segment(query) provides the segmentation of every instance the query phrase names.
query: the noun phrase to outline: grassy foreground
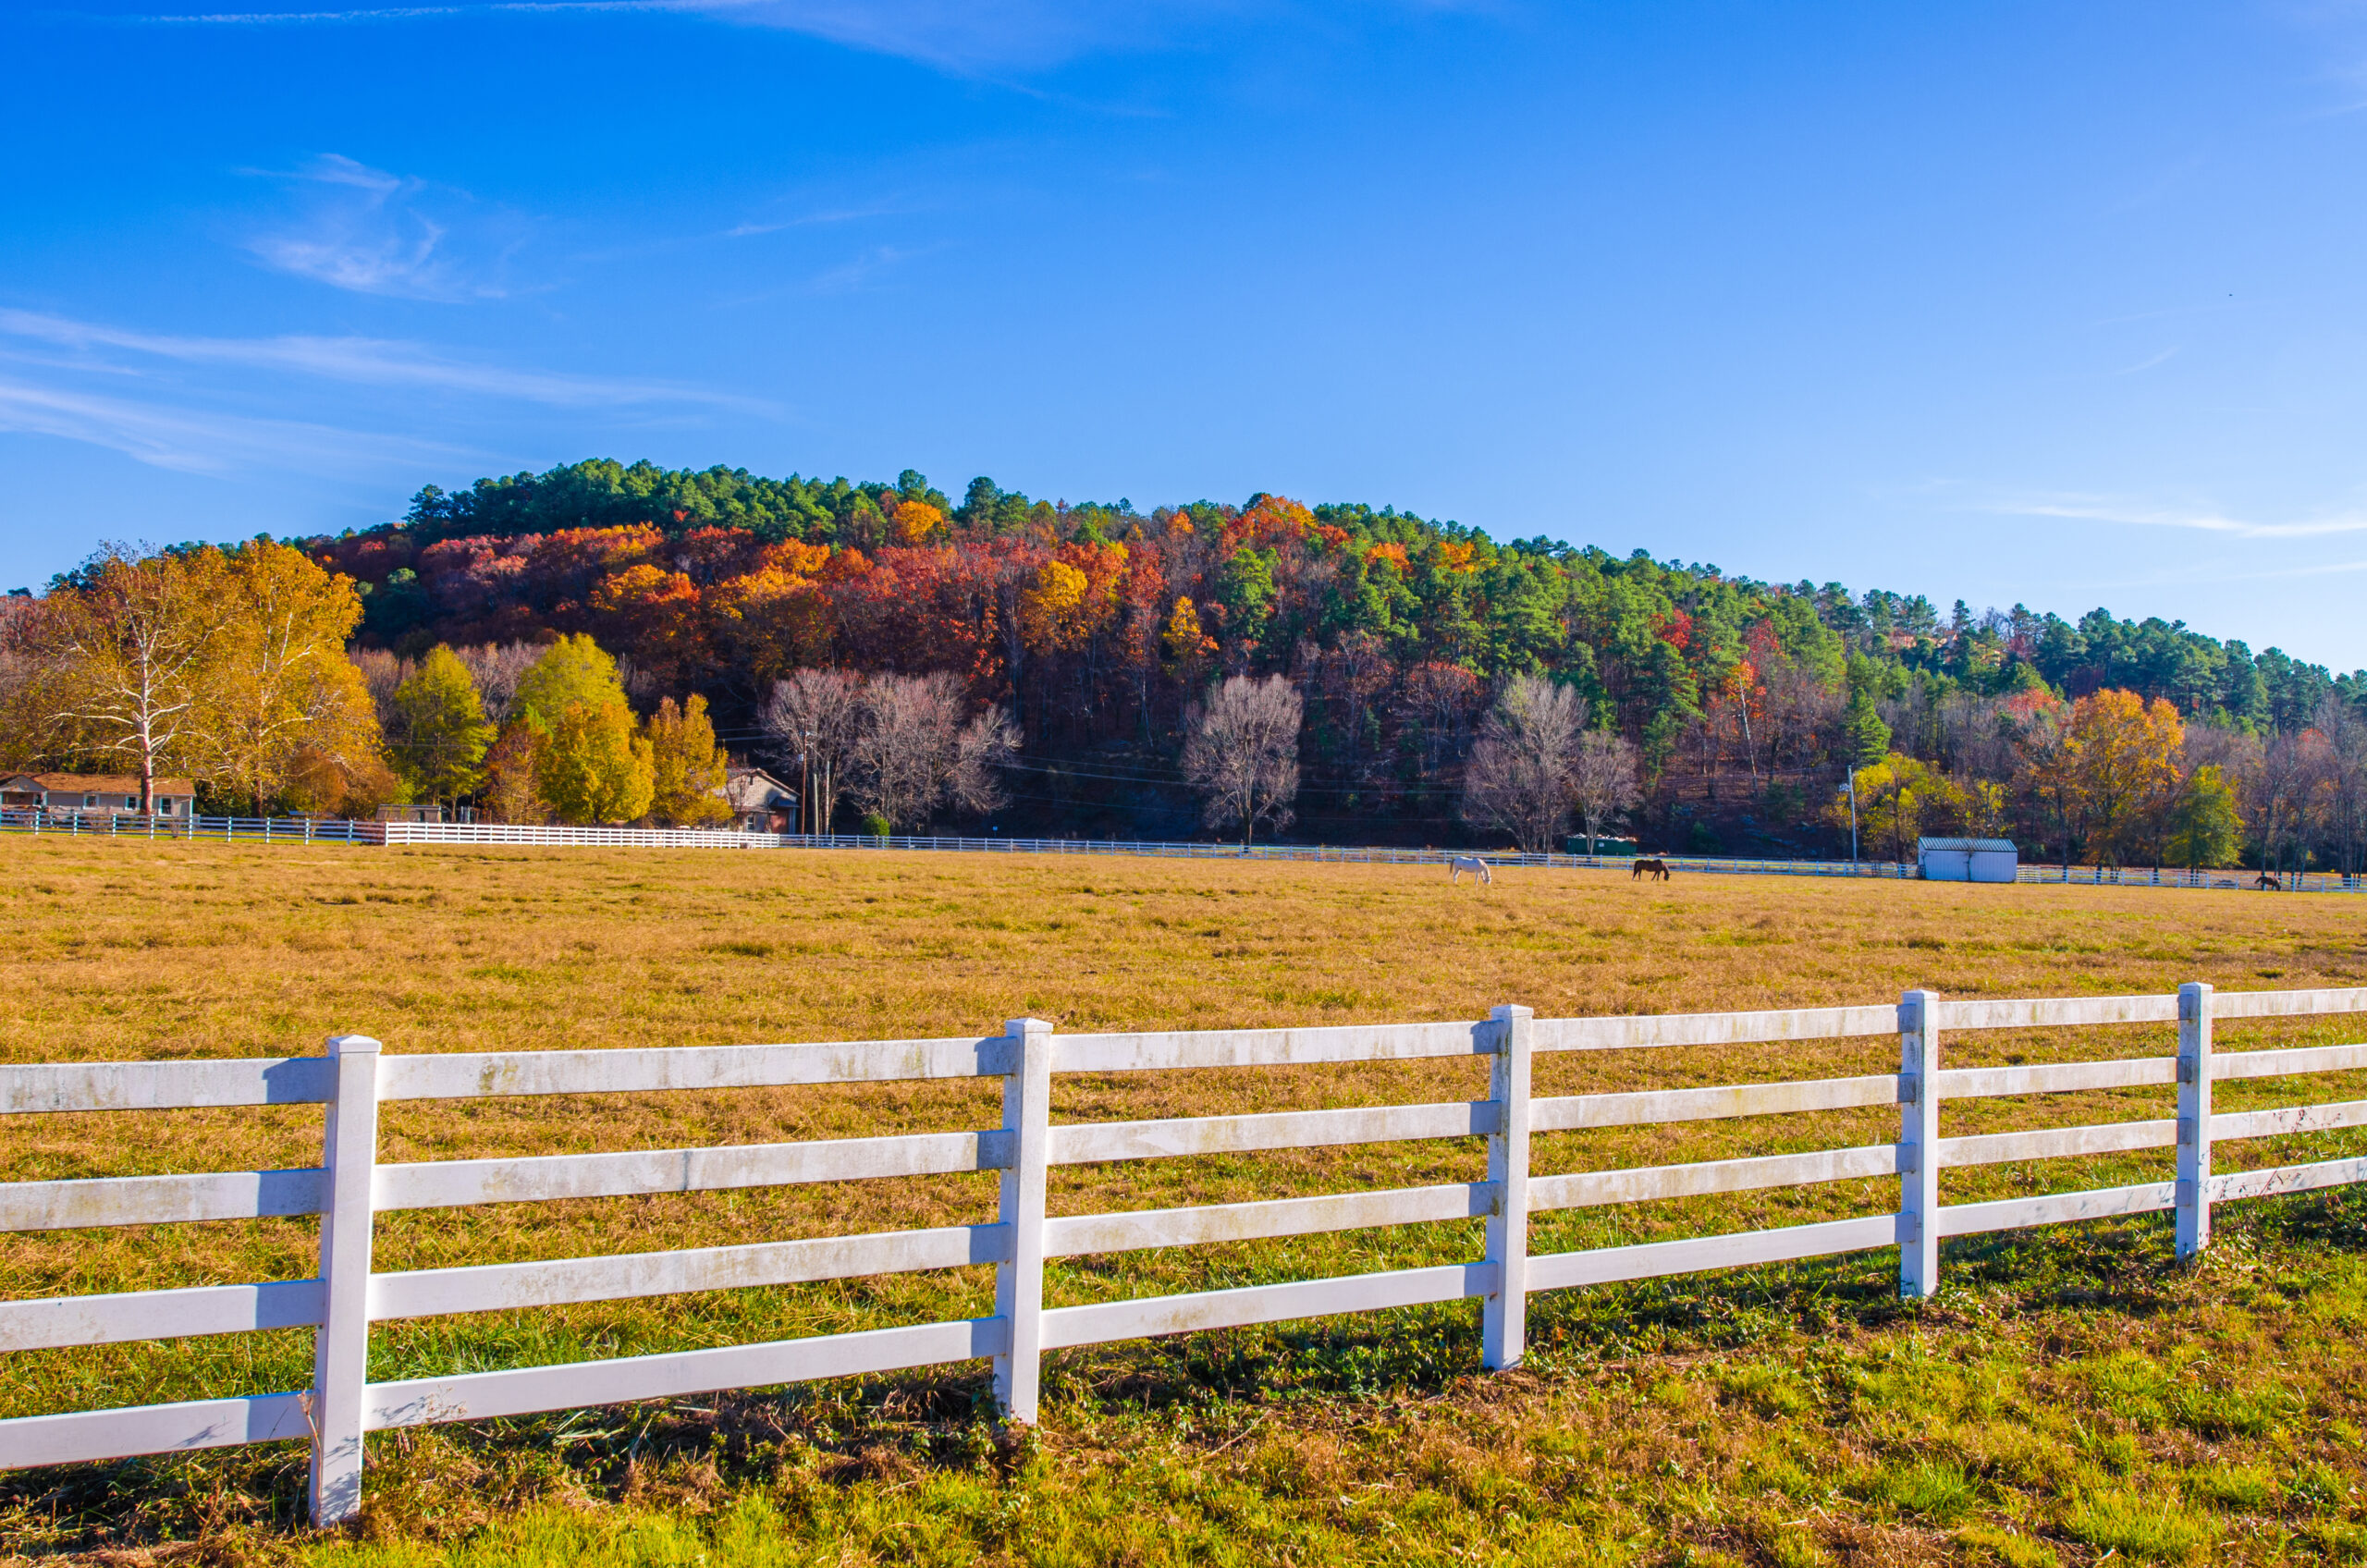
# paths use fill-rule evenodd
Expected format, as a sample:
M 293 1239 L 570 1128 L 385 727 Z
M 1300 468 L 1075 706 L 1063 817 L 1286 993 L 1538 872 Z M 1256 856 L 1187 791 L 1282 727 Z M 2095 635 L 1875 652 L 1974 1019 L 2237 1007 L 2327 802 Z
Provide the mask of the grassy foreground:
M 1049 1358 L 1044 1428 L 1016 1440 L 995 1427 L 981 1366 L 374 1439 L 365 1537 L 318 1540 L 299 1530 L 302 1457 L 291 1446 L 0 1476 L 0 1551 L 133 1561 L 1314 1562 L 2367 1562 L 2359 1334 L 2367 1305 L 2366 1206 L 2345 1194 L 2231 1207 L 2201 1268 L 2175 1268 L 2163 1219 L 1949 1243 L 1943 1299 L 1916 1311 L 1893 1301 L 1894 1253 L 1536 1298 L 1529 1366 L 1483 1378 L 1471 1305 L 1061 1353 Z M 1508 872 L 1482 889 L 1426 869 L 943 856 L 303 850 L 0 840 L 0 909 L 9 919 L 0 1061 L 306 1053 L 338 1029 L 377 1034 L 394 1052 L 957 1035 L 1030 1012 L 1075 1030 L 1475 1017 L 1508 1000 L 1553 1015 L 1885 1001 L 1914 984 L 1970 997 L 2361 984 L 2361 904 L 2328 896 L 1693 878 L 1652 888 L 1605 874 Z M 744 1242 L 991 1219 L 990 1176 L 386 1215 L 376 1261 L 386 1269 Z M 374 1377 L 579 1359 L 930 1320 L 991 1310 L 988 1269 L 381 1325 Z M 991 1124 L 994 1087 L 968 1083 L 389 1107 L 382 1158 L 419 1159 L 824 1137 Z M 9 1119 L 0 1125 L 0 1181 L 315 1164 L 319 1112 L 289 1109 Z M 0 1236 L 0 1297 L 300 1277 L 313 1268 L 309 1220 Z M 1080 1213 L 1478 1178 L 1484 1155 L 1471 1140 L 1063 1169 L 1053 1175 L 1052 1211 Z M 0 1362 L 0 1415 L 283 1390 L 309 1379 L 309 1334 L 265 1334 L 10 1356 Z M 1070 1259 L 1049 1271 L 1055 1305 L 1477 1256 L 1476 1223 Z M 1484 1096 L 1484 1068 L 1460 1063 L 1061 1079 L 1055 1116 L 1092 1121 Z M 1895 1114 L 1869 1110 L 1539 1138 L 1538 1173 L 1888 1141 Z M 1883 1041 L 1540 1057 L 1539 1094 L 1888 1071 L 1895 1047 Z M 1887 1211 L 1894 1182 L 1539 1216 L 1537 1252 Z M 2168 1153 L 1948 1173 L 1949 1202 L 2161 1178 L 2170 1157 Z M 1950 1107 L 1950 1133 L 2169 1114 L 2166 1089 Z M 2166 1051 L 2164 1029 L 1954 1036 L 1956 1065 Z M 2221 1147 L 2223 1168 L 2361 1153 L 2367 1140 L 2344 1133 Z M 2357 1077 L 2223 1085 L 2221 1109 L 2367 1096 Z M 2340 1025 L 2223 1027 L 2223 1049 L 2345 1038 Z

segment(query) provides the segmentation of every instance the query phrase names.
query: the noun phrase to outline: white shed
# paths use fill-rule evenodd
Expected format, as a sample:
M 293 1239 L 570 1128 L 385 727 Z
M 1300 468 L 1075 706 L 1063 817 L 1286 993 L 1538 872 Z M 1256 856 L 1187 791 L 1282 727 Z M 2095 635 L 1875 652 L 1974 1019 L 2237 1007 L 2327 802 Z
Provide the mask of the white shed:
M 1998 839 L 1944 838 L 1922 837 L 1918 839 L 1918 861 L 1923 879 L 1991 883 L 2012 883 L 2017 879 L 2017 851 L 2013 841 Z

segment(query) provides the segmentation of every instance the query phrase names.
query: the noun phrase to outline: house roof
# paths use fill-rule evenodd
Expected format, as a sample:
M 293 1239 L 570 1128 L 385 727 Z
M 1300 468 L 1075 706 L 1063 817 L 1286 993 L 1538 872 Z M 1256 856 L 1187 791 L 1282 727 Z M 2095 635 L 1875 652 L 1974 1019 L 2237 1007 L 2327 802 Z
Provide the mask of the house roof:
M 49 792 L 67 793 L 74 792 L 138 795 L 141 783 L 136 776 L 93 775 L 67 773 L 17 773 L 0 777 L 0 788 L 21 790 L 29 785 Z M 185 778 L 157 778 L 153 782 L 154 795 L 190 796 L 194 793 L 192 781 Z
M 742 767 L 730 769 L 725 782 L 716 790 L 734 811 L 755 811 L 778 805 L 787 806 L 795 804 L 796 792 L 760 769 Z
M 1932 851 L 2017 853 L 2017 846 L 2009 839 L 1941 837 L 1920 837 L 1918 840 L 1919 852 Z

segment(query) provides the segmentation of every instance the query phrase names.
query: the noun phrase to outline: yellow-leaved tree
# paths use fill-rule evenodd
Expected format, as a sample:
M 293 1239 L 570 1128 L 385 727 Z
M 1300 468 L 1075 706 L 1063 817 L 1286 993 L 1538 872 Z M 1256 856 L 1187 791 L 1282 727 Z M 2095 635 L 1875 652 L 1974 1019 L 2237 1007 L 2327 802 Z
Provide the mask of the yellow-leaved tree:
M 351 579 L 329 572 L 297 549 L 262 538 L 223 553 L 222 590 L 228 612 L 207 659 L 202 740 L 206 775 L 220 792 L 250 802 L 258 815 L 302 779 L 306 796 L 322 797 L 320 775 L 325 766 L 350 778 L 373 778 L 383 770 L 383 747 L 375 713 L 360 671 L 346 655 L 346 642 L 362 610 Z
M 646 726 L 646 737 L 652 750 L 654 784 L 649 815 L 661 824 L 684 827 L 710 826 L 729 820 L 732 812 L 720 791 L 728 775 L 728 758 L 717 743 L 705 697 L 693 693 L 680 709 L 670 697 L 664 700 Z
M 513 726 L 528 737 L 534 797 L 561 821 L 585 825 L 631 821 L 648 814 L 655 790 L 654 753 L 650 742 L 640 734 L 620 683 L 616 661 L 585 634 L 560 637 L 520 679 L 512 701 Z
M 1917 840 L 1952 804 L 1947 780 L 1910 756 L 1892 752 L 1874 764 L 1856 770 L 1856 806 L 1860 837 L 1870 854 L 1887 849 L 1897 863 L 1912 862 Z M 1846 830 L 1850 821 L 1850 802 L 1846 795 L 1837 798 L 1828 811 L 1835 826 Z
M 497 732 L 484 717 L 482 700 L 471 672 L 448 646 L 439 643 L 426 655 L 411 676 L 398 687 L 392 704 L 402 771 L 415 791 L 435 802 L 452 801 L 475 790 L 483 779 L 483 760 Z
M 534 777 L 537 794 L 563 822 L 584 825 L 629 822 L 648 813 L 654 790 L 654 767 L 650 743 L 637 733 L 629 707 L 621 701 L 607 704 L 570 704 L 535 738 Z
M 2197 767 L 2185 782 L 2169 814 L 2165 856 L 2173 864 L 2193 869 L 2226 867 L 2235 864 L 2241 848 L 2243 823 L 2233 786 L 2222 767 L 2211 764 Z

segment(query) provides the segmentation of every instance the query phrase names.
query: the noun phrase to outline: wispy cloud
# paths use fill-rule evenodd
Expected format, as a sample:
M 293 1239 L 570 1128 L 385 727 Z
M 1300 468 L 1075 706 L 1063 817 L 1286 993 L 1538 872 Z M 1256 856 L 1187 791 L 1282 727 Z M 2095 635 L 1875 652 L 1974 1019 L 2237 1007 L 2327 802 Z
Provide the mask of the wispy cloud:
M 221 474 L 258 462 L 277 469 L 337 475 L 355 470 L 451 458 L 460 448 L 412 437 L 351 431 L 313 423 L 254 417 L 0 379 L 0 430 L 53 436 L 114 449 L 149 465 L 195 473 Z
M 819 293 L 847 292 L 861 288 L 884 273 L 938 246 L 904 247 L 881 244 L 840 265 L 827 270 L 809 280 L 808 289 Z
M 1358 0 L 1327 6 L 1318 0 L 1278 6 L 1269 0 L 461 0 L 451 4 L 159 12 L 110 18 L 86 13 L 83 19 L 156 27 L 245 27 L 372 24 L 483 16 L 583 13 L 674 13 L 797 32 L 865 51 L 909 59 L 956 75 L 975 77 L 1051 68 L 1091 55 L 1144 52 L 1185 44 L 1215 24 L 1249 19 L 1306 18 L 1328 8 L 1361 17 L 1496 11 L 1505 8 L 1504 0 Z
M 2111 373 L 2116 375 L 2126 375 L 2138 374 L 2156 367 L 2165 362 L 2178 353 L 2182 346 L 2176 346 L 2160 351 L 2141 361 Z
M 778 411 L 761 401 L 676 384 L 522 370 L 442 356 L 415 343 L 362 337 L 293 336 L 234 338 L 149 333 L 39 312 L 0 308 L 0 337 L 87 352 L 74 368 L 137 374 L 137 367 L 95 355 L 104 349 L 180 363 L 221 365 L 298 374 L 356 385 L 405 387 L 566 407 L 621 407 L 667 403 L 730 408 L 757 412 Z
M 2275 521 L 2235 517 L 2214 508 L 2139 504 L 2093 496 L 2054 495 L 2002 500 L 1972 508 L 2002 514 L 2041 517 L 2204 533 L 2245 539 L 2300 539 L 2367 532 L 2367 513 L 2357 510 L 2329 513 L 2303 520 Z
M 706 409 L 779 417 L 774 403 L 668 383 L 521 369 L 450 357 L 415 343 L 351 337 L 225 337 L 147 332 L 43 312 L 0 308 L 0 360 L 17 373 L 0 376 L 0 428 L 105 447 L 157 467 L 215 474 L 251 467 L 337 474 L 361 469 L 448 460 L 467 447 L 428 437 L 277 416 L 270 410 L 294 406 L 313 413 L 321 392 L 296 392 L 309 401 L 291 404 L 290 378 L 404 393 L 399 423 L 417 430 L 424 420 L 471 420 L 487 407 L 525 404 L 584 413 L 603 410 L 644 422 Z M 381 422 L 365 402 L 355 422 L 369 426 Z M 428 404 L 421 394 L 436 394 L 444 407 Z
M 234 27 L 360 24 L 505 14 L 629 12 L 679 13 L 800 32 L 866 51 L 900 56 L 957 73 L 1051 67 L 1093 53 L 1162 47 L 1196 22 L 1248 11 L 1248 0 L 488 0 L 484 3 L 271 10 L 166 11 L 102 19 L 146 26 Z M 1436 5 L 1410 0 L 1417 10 Z
M 722 231 L 720 238 L 734 239 L 762 236 L 812 227 L 825 227 L 886 217 L 905 216 L 923 210 L 922 203 L 902 200 L 889 200 L 852 206 L 811 211 L 779 219 L 745 221 Z
M 522 227 L 508 214 L 488 214 L 466 193 L 373 167 L 332 153 L 290 172 L 257 171 L 288 188 L 294 210 L 280 222 L 245 236 L 241 246 L 268 266 L 343 289 L 369 294 L 448 302 L 504 298 L 510 291 L 502 276 Z
M 1243 12 L 1239 0 L 695 0 L 683 7 L 735 22 L 799 31 L 858 49 L 902 57 L 957 73 L 1050 67 L 1087 55 L 1164 47 L 1175 42 L 1178 33 L 1208 19 Z
M 2325 564 L 2250 570 L 2226 570 L 2223 563 L 2173 566 L 2123 579 L 2097 581 L 2095 587 L 2103 590 L 2135 589 L 2148 590 L 2175 585 L 2206 584 L 2214 586 L 2238 582 L 2287 581 L 2367 571 L 2367 559 Z
M 112 16 L 87 15 L 84 19 L 111 21 L 129 25 L 170 27 L 309 25 L 416 20 L 507 12 L 532 13 L 670 11 L 696 9 L 690 0 L 491 0 L 487 3 L 420 6 L 368 6 L 300 10 L 263 10 L 155 13 Z

